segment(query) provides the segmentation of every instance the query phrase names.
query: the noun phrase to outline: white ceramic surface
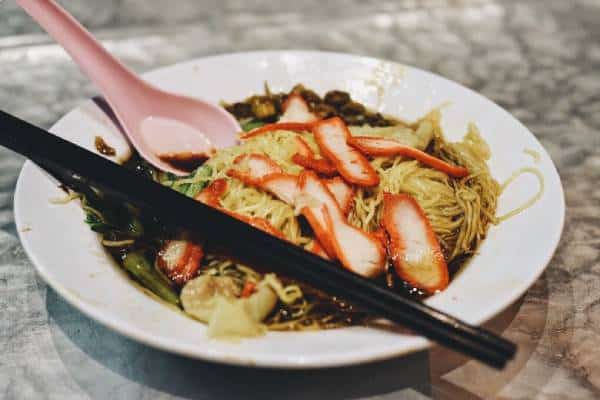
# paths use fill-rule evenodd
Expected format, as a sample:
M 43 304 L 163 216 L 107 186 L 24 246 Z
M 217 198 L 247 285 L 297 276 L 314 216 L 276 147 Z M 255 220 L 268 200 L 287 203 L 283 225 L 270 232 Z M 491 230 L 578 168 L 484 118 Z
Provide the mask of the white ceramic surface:
M 262 90 L 266 80 L 274 91 L 288 90 L 299 81 L 321 93 L 334 88 L 349 91 L 355 99 L 381 111 L 408 120 L 414 120 L 436 106 L 449 103 L 443 110 L 443 127 L 450 140 L 459 140 L 465 132 L 468 121 L 475 121 L 492 150 L 493 156 L 489 163 L 493 175 L 501 182 L 522 166 L 534 166 L 542 172 L 546 187 L 542 198 L 533 207 L 496 227 L 492 227 L 478 254 L 454 280 L 446 291 L 427 300 L 429 304 L 471 323 L 480 324 L 497 314 L 521 296 L 543 271 L 557 246 L 564 223 L 564 198 L 559 176 L 549 156 L 529 130 L 497 105 L 464 87 L 430 73 L 413 68 L 370 58 L 332 53 L 296 51 L 278 51 L 230 54 L 200 59 L 156 70 L 145 75 L 148 80 L 167 90 L 203 98 L 216 103 L 221 100 L 235 101 Z M 264 337 L 234 343 L 214 341 L 206 338 L 204 325 L 175 312 L 136 289 L 102 249 L 96 236 L 83 222 L 84 216 L 77 202 L 64 205 L 53 205 L 49 200 L 63 195 L 54 182 L 31 162 L 27 162 L 20 175 L 15 195 L 15 219 L 24 248 L 40 274 L 48 284 L 69 302 L 95 320 L 129 337 L 152 346 L 183 355 L 227 363 L 252 366 L 296 368 L 338 366 L 388 358 L 427 348 L 430 342 L 420 337 L 361 327 L 302 333 L 270 333 Z M 127 144 L 105 115 L 89 100 L 66 115 L 53 126 L 51 132 L 93 150 L 94 137 L 99 135 L 116 148 L 121 157 L 129 152 Z M 535 178 L 525 175 L 510 186 L 500 199 L 499 215 L 523 202 L 537 190 Z M 540 153 L 539 163 L 524 153 L 525 148 Z

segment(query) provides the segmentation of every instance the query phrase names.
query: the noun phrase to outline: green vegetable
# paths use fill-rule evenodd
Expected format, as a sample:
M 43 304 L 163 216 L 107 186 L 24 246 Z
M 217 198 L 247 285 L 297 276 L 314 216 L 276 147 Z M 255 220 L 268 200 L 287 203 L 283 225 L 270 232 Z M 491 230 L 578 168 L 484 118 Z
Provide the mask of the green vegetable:
M 182 184 L 173 186 L 174 189 L 180 193 L 185 195 L 191 185 L 192 184 L 186 183 Z
M 106 199 L 89 193 L 83 196 L 83 208 L 86 213 L 86 217 L 85 221 L 93 231 L 100 233 L 110 240 L 115 240 L 115 238 L 126 239 L 136 239 L 142 237 L 145 231 L 143 221 L 138 217 L 139 213 L 133 206 L 125 204 L 114 204 Z
M 123 259 L 122 266 L 137 280 L 145 287 L 164 300 L 172 304 L 179 306 L 180 302 L 179 298 L 175 291 L 167 284 L 162 276 L 155 269 L 143 254 L 139 252 L 130 252 Z
M 196 170 L 193 174 L 193 178 L 196 182 L 190 184 L 183 193 L 189 197 L 194 197 L 208 185 L 210 181 L 212 173 L 212 168 L 208 165 L 203 165 Z
M 265 125 L 265 123 L 261 121 L 257 120 L 251 120 L 243 124 L 242 125 L 242 129 L 246 132 L 250 131 L 257 128 Z
M 189 175 L 184 177 L 178 177 L 166 175 L 161 178 L 161 184 L 169 187 L 189 197 L 194 197 L 211 182 L 212 168 L 208 165 L 204 164 L 196 169 L 196 170 Z
M 89 225 L 91 230 L 95 232 L 102 233 L 107 231 L 110 227 L 104 223 L 99 214 L 94 213 L 86 210 L 86 216 L 85 223 Z
M 190 184 L 184 194 L 189 197 L 194 197 L 206 186 L 206 182 L 199 182 L 201 183 L 196 183 Z

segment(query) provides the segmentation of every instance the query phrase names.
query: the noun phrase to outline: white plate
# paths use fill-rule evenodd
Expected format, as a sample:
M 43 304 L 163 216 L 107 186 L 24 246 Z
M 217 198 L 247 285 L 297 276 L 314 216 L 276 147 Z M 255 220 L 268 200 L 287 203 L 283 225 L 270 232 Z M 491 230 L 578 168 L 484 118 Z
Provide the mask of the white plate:
M 548 263 L 560 239 L 564 217 L 564 198 L 559 176 L 549 156 L 529 130 L 497 105 L 468 89 L 433 74 L 409 67 L 365 57 L 332 53 L 293 51 L 275 51 L 232 54 L 200 59 L 157 70 L 145 75 L 148 80 L 167 90 L 204 98 L 213 102 L 238 100 L 261 91 L 266 80 L 274 91 L 288 90 L 299 81 L 322 94 L 329 89 L 348 90 L 355 99 L 383 112 L 410 120 L 420 117 L 434 107 L 450 102 L 443 110 L 443 126 L 449 139 L 459 140 L 465 132 L 468 121 L 476 122 L 494 154 L 489 164 L 494 176 L 501 182 L 520 167 L 535 165 L 543 174 L 546 187 L 542 198 L 530 209 L 490 230 L 488 237 L 466 269 L 456 277 L 446 291 L 427 300 L 429 304 L 471 323 L 479 324 L 494 316 L 517 299 L 540 275 Z M 63 195 L 54 182 L 29 161 L 21 172 L 15 195 L 15 218 L 24 248 L 40 274 L 52 288 L 70 303 L 95 320 L 133 339 L 164 350 L 189 356 L 232 364 L 293 368 L 338 366 L 388 358 L 426 348 L 430 342 L 420 337 L 360 327 L 305 333 L 270 333 L 264 337 L 233 343 L 214 341 L 206 339 L 204 325 L 173 311 L 136 289 L 102 249 L 95 234 L 83 223 L 84 215 L 76 201 L 66 205 L 53 205 L 48 200 Z M 58 135 L 92 150 L 94 136 L 101 135 L 123 155 L 128 151 L 126 144 L 105 115 L 89 100 L 59 120 L 51 130 Z M 500 199 L 499 214 L 519 204 L 537 191 L 536 179 L 526 175 L 519 179 Z M 539 164 L 522 152 L 529 148 L 540 154 Z

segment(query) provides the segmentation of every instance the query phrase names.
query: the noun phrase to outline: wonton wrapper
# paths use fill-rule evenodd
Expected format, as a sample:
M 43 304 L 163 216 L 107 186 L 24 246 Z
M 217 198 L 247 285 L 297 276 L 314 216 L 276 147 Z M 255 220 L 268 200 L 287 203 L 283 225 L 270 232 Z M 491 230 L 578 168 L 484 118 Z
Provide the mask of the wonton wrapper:
M 204 275 L 189 282 L 183 289 L 181 295 L 181 300 L 185 311 L 192 316 L 208 324 L 207 335 L 214 338 L 231 339 L 258 336 L 266 333 L 266 328 L 261 322 L 274 308 L 278 299 L 277 295 L 264 280 L 259 283 L 254 294 L 247 298 L 239 298 L 239 288 L 231 278 Z

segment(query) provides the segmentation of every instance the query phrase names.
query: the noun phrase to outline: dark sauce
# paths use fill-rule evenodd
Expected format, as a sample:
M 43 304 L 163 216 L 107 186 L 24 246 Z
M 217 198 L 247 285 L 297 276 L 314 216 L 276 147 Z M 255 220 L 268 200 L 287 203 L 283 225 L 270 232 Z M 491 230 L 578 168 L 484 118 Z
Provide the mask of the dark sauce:
M 107 144 L 102 137 L 96 135 L 94 144 L 97 151 L 104 155 L 111 156 L 115 156 L 116 154 L 116 150 L 112 147 Z
M 160 155 L 160 160 L 166 163 L 179 170 L 190 172 L 194 170 L 204 164 L 209 157 L 206 153 L 195 153 L 187 152 L 185 153 L 180 153 Z
M 126 168 L 137 173 L 145 178 L 153 180 L 157 180 L 157 170 L 137 153 L 133 152 L 130 158 L 124 161 L 122 165 Z
M 448 269 L 450 276 L 451 279 L 455 279 L 453 278 L 461 271 L 465 264 L 467 264 L 470 259 L 471 259 L 471 255 L 467 254 L 462 254 L 455 258 L 455 259 L 448 263 Z
M 331 296 L 313 287 L 283 276 L 278 276 L 285 285 L 295 284 L 299 285 L 307 302 L 311 304 L 310 314 L 310 318 L 304 319 L 301 323 L 305 325 L 310 325 L 317 322 L 321 329 L 326 329 L 337 328 L 341 326 L 361 325 L 365 325 L 372 317 L 369 313 L 336 296 Z M 266 323 L 269 324 L 273 322 L 280 323 L 290 322 L 295 319 L 292 308 L 293 308 L 281 302 L 275 312 L 267 319 Z
M 396 273 L 391 261 L 387 262 L 384 275 L 374 280 L 381 285 L 387 287 L 388 289 L 406 297 L 409 297 L 418 300 L 422 300 L 428 297 L 428 294 L 421 290 L 412 286 L 407 282 L 401 279 Z

